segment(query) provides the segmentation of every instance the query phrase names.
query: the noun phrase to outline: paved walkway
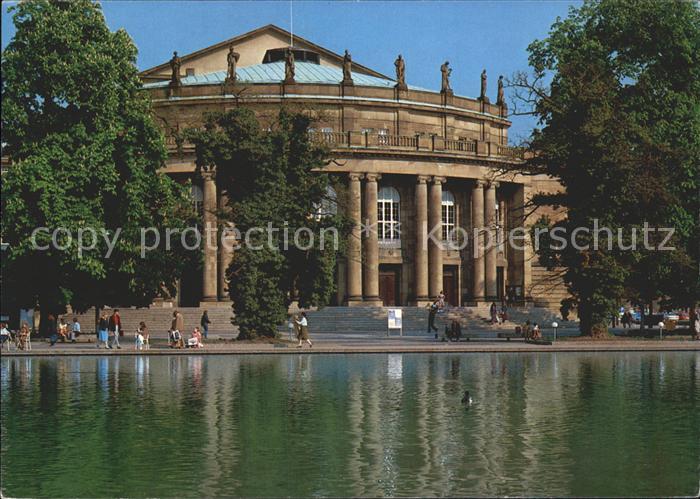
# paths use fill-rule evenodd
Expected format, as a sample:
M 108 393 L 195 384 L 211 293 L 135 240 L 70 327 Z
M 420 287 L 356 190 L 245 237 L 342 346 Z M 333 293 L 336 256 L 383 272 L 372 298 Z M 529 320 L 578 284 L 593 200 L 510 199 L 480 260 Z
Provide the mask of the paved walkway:
M 83 342 L 75 343 L 58 343 L 52 347 L 47 342 L 34 340 L 30 352 L 2 349 L 2 356 L 64 356 L 79 355 L 83 356 L 106 355 L 194 355 L 221 354 L 295 354 L 300 352 L 309 353 L 384 353 L 455 352 L 589 352 L 612 351 L 700 351 L 700 342 L 683 339 L 643 339 L 621 338 L 606 340 L 563 339 L 548 345 L 529 344 L 521 340 L 507 341 L 503 339 L 479 339 L 457 343 L 439 341 L 427 336 L 395 336 L 347 335 L 336 334 L 315 338 L 313 349 L 306 345 L 301 349 L 296 348 L 296 342 L 280 341 L 272 343 L 225 340 L 210 340 L 202 349 L 170 349 L 165 341 L 155 340 L 150 350 L 136 351 L 131 340 L 124 339 L 121 350 L 97 348 L 94 343 Z

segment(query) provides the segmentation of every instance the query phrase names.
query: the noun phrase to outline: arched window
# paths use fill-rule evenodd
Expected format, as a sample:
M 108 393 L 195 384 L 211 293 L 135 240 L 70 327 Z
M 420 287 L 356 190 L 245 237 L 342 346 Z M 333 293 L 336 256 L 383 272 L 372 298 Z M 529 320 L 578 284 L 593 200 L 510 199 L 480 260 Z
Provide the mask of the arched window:
M 203 193 L 202 189 L 199 185 L 193 184 L 191 186 L 190 194 L 193 205 L 196 212 L 200 215 L 203 213 Z
M 319 219 L 329 216 L 333 216 L 337 214 L 337 194 L 335 190 L 329 185 L 326 189 L 326 193 L 324 197 L 321 201 L 316 207 L 316 218 Z
M 442 239 L 446 241 L 448 240 L 452 241 L 456 241 L 456 233 L 454 230 L 456 226 L 456 207 L 454 195 L 449 191 L 443 189 L 442 194 Z
M 400 197 L 398 191 L 392 187 L 382 187 L 378 193 L 378 237 L 380 241 L 387 243 L 396 242 L 400 242 Z

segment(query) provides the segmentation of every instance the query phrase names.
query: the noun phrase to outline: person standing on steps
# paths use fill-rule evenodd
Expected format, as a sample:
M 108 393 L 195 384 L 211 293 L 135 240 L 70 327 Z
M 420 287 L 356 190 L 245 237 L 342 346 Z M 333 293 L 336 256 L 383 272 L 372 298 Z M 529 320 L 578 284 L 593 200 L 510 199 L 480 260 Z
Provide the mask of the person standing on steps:
M 305 312 L 301 312 L 301 320 L 296 321 L 299 327 L 299 331 L 298 336 L 299 342 L 296 348 L 302 348 L 302 342 L 306 341 L 311 348 L 313 346 L 311 341 L 309 337 L 307 316 Z
M 435 338 L 437 338 L 437 333 L 438 329 L 435 325 L 435 318 L 437 313 L 439 309 L 439 303 L 437 299 L 429 306 L 428 329 L 428 333 L 435 332 Z
M 108 329 L 109 331 L 109 343 L 108 347 L 112 349 L 115 345 L 117 349 L 121 349 L 119 341 L 119 334 L 121 327 L 120 317 L 118 313 L 118 309 L 115 309 L 109 319 Z
M 211 325 L 211 322 L 208 316 L 208 311 L 204 310 L 200 321 L 200 325 L 203 332 L 203 335 L 204 339 L 208 339 L 208 328 L 210 323 Z
M 47 321 L 47 332 L 49 336 L 50 342 L 50 346 L 54 346 L 58 339 L 57 326 L 56 320 L 53 314 L 48 314 Z
M 80 335 L 81 330 L 81 326 L 79 322 L 77 317 L 73 317 L 73 323 L 71 333 L 71 342 L 74 343 L 76 342 L 76 338 Z

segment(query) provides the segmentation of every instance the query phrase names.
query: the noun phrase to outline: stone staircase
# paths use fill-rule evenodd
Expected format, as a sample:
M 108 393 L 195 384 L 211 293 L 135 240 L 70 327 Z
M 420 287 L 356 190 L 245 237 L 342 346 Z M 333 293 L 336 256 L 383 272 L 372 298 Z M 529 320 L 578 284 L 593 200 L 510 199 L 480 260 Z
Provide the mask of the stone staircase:
M 436 326 L 441 334 L 453 320 L 458 320 L 466 333 L 487 337 L 503 331 L 511 331 L 516 324 L 521 324 L 528 320 L 532 323 L 536 322 L 546 328 L 554 319 L 563 327 L 575 327 L 576 323 L 563 321 L 548 309 L 537 307 L 508 308 L 509 319 L 505 324 L 497 325 L 490 324 L 488 306 L 479 307 L 448 307 L 436 315 Z M 307 311 L 310 329 L 313 335 L 320 334 L 336 334 L 381 335 L 386 334 L 388 309 L 383 307 L 326 307 L 321 309 Z M 120 313 L 126 336 L 130 336 L 138 326 L 139 322 L 144 321 L 155 338 L 166 338 L 172 319 L 172 314 L 175 308 L 157 308 L 120 308 Z M 231 324 L 232 312 L 230 306 L 213 306 L 207 308 L 211 323 L 208 334 L 235 337 L 238 332 L 238 327 Z M 393 307 L 402 309 L 403 333 L 409 335 L 426 334 L 428 329 L 428 309 L 424 307 Z M 199 325 L 203 307 L 178 307 L 184 318 L 186 333 Z M 78 317 L 84 333 L 94 333 L 94 310 L 90 309 L 84 314 L 65 314 L 69 324 L 74 316 Z M 282 336 L 286 336 L 288 332 L 286 322 L 277 328 Z M 111 309 L 105 308 L 106 313 L 111 314 Z
M 145 322 L 148 327 L 152 336 L 158 338 L 166 338 L 168 330 L 171 324 L 173 311 L 177 309 L 183 316 L 186 333 L 190 332 L 194 327 L 200 325 L 200 319 L 204 308 L 197 307 L 157 308 L 119 308 L 120 317 L 124 328 L 125 336 L 131 336 L 136 330 L 141 321 Z M 206 308 L 209 318 L 212 322 L 209 327 L 209 334 L 220 335 L 220 334 L 237 335 L 238 327 L 231 324 L 232 310 L 230 306 L 213 306 Z M 74 317 L 78 317 L 83 333 L 94 333 L 94 309 L 90 309 L 84 314 L 64 314 L 69 325 Z M 104 308 L 106 314 L 111 315 L 112 309 Z
M 517 308 L 509 308 L 509 320 L 499 325 L 490 324 L 488 307 L 448 307 L 437 315 L 435 324 L 441 334 L 453 320 L 459 320 L 464 332 L 486 337 L 493 336 L 499 332 L 512 331 L 516 324 L 522 324 L 527 320 L 548 326 L 555 318 L 561 327 L 572 326 L 576 323 L 562 321 L 549 310 L 537 307 Z M 338 334 L 381 335 L 386 334 L 388 309 L 383 307 L 326 307 L 322 309 L 307 311 L 309 326 L 312 334 Z M 428 309 L 423 307 L 392 307 L 402 309 L 403 334 L 426 334 L 428 329 Z M 280 334 L 285 335 L 289 332 L 285 323 L 278 328 Z
M 309 326 L 312 334 L 328 334 L 326 333 L 377 335 L 385 334 L 387 330 L 387 324 L 388 308 L 380 307 L 326 307 L 322 309 L 307 311 Z M 435 325 L 441 331 L 454 320 L 458 320 L 466 330 L 487 329 L 502 330 L 497 326 L 491 326 L 486 320 L 480 309 L 469 307 L 450 307 L 437 314 Z M 428 329 L 428 309 L 423 307 L 391 307 L 402 309 L 403 334 L 426 334 Z M 280 334 L 287 334 L 286 324 L 279 327 Z

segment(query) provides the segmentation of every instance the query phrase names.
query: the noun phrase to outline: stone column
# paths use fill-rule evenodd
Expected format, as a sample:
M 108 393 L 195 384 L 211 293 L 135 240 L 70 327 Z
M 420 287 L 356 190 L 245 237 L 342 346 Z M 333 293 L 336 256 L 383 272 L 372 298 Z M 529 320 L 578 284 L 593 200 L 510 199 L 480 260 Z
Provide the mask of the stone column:
M 219 301 L 230 301 L 228 290 L 228 282 L 226 278 L 226 272 L 233 258 L 233 248 L 236 244 L 230 231 L 232 225 L 224 214 L 228 213 L 228 196 L 220 190 L 219 193 L 219 215 L 224 215 L 219 221 L 220 228 L 218 242 L 218 297 Z
M 422 176 L 418 176 L 415 188 L 416 232 L 415 265 L 415 276 L 414 280 L 415 288 L 415 301 L 416 306 L 423 306 L 429 302 L 428 273 L 428 221 L 427 217 L 428 203 L 427 182 L 430 177 Z
M 347 301 L 348 305 L 354 305 L 362 302 L 362 277 L 361 230 L 360 226 L 361 222 L 361 185 L 360 180 L 363 175 L 356 173 L 350 173 L 348 177 L 349 186 L 348 187 L 348 216 L 352 220 L 353 224 L 348 240 L 347 263 Z
M 216 212 L 217 210 L 217 191 L 215 175 L 215 171 L 213 169 L 202 172 L 203 190 L 203 216 L 202 243 L 204 247 L 203 278 L 202 301 L 207 302 L 217 301 L 217 286 L 218 282 L 217 269 L 217 237 L 218 233 Z
M 490 182 L 485 191 L 485 221 L 487 234 L 485 254 L 485 286 L 486 296 L 488 300 L 495 300 L 497 293 L 497 260 L 496 237 L 496 189 L 499 185 L 498 182 Z
M 377 181 L 381 178 L 379 174 L 369 173 L 365 175 L 365 223 L 367 227 L 364 240 L 365 262 L 363 270 L 363 300 L 371 305 L 381 306 L 382 303 L 379 297 L 379 262 L 377 212 L 377 206 L 378 192 Z
M 429 238 L 428 252 L 429 254 L 429 293 L 431 301 L 435 299 L 442 289 L 443 283 L 443 256 L 442 252 L 443 248 L 442 239 L 442 184 L 446 179 L 442 177 L 433 177 L 430 189 L 428 220 L 428 231 L 435 236 Z
M 472 190 L 472 227 L 473 249 L 473 272 L 472 295 L 473 300 L 477 302 L 485 300 L 485 287 L 483 242 L 484 238 L 483 232 L 484 228 L 484 188 L 485 182 L 477 179 Z

